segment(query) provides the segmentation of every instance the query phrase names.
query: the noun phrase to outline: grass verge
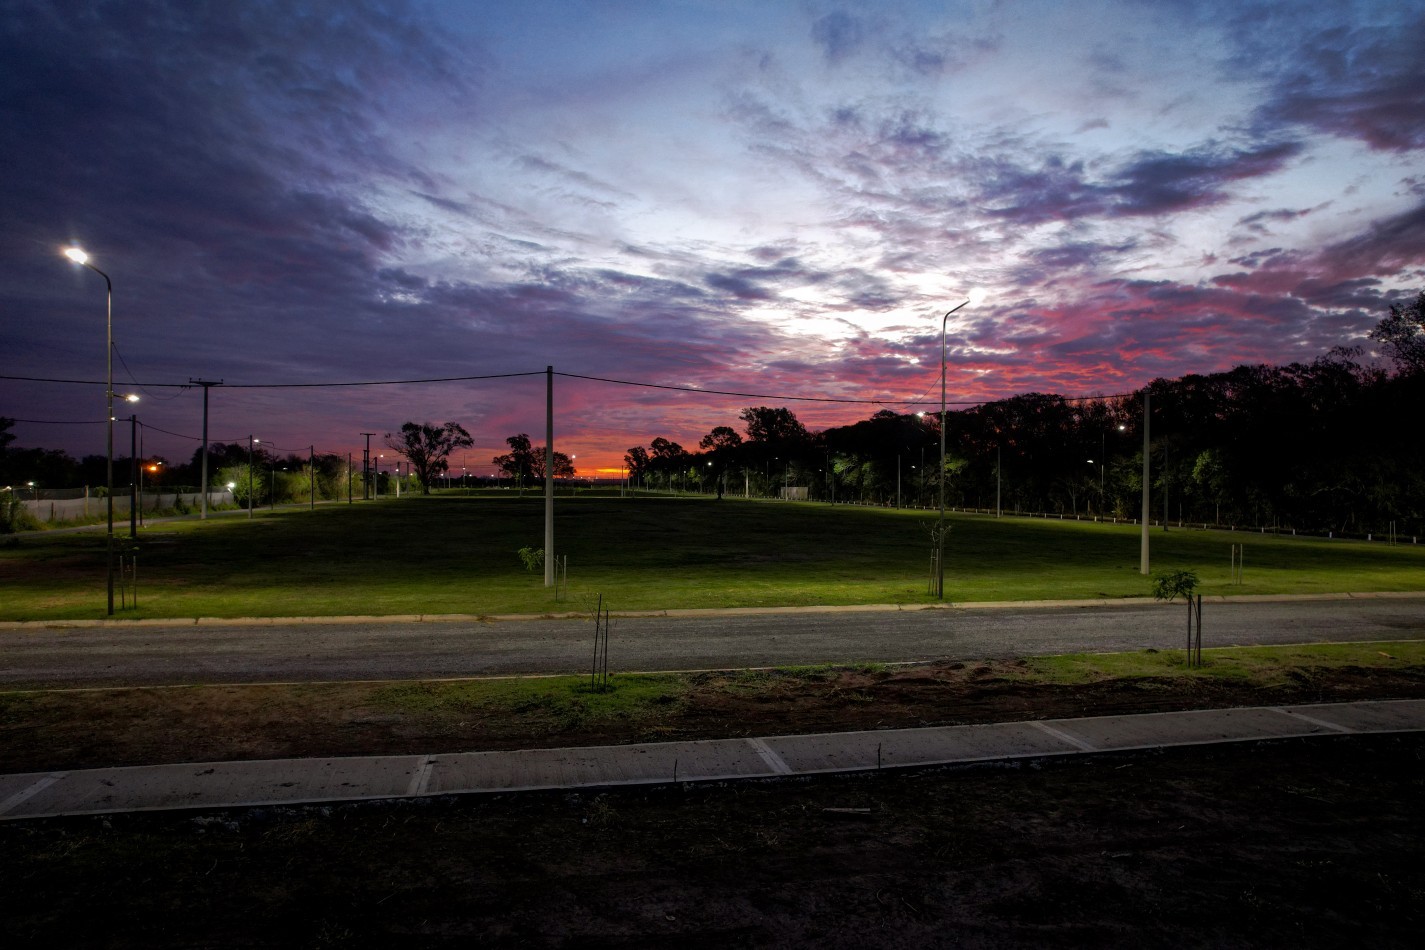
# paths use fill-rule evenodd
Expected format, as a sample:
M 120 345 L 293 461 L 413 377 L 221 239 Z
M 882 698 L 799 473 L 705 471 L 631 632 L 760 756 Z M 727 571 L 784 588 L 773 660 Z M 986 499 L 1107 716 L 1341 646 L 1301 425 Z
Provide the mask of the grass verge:
M 1205 667 L 1187 669 L 1180 652 L 1146 652 L 892 666 L 814 667 L 679 674 L 617 674 L 609 691 L 592 690 L 586 677 L 24 691 L 0 692 L 0 757 L 9 772 L 119 765 L 337 755 L 435 753 L 908 727 L 1212 707 L 1425 696 L 1425 641 L 1204 650 Z

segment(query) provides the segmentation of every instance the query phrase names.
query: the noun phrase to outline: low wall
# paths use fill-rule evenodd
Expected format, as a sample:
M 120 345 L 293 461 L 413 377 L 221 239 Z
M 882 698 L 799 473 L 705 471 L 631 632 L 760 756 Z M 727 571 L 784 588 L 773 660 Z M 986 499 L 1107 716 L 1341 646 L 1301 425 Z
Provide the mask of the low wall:
M 37 501 L 22 499 L 25 509 L 40 522 L 72 521 L 104 516 L 107 511 L 106 499 L 99 497 L 54 500 L 42 499 Z M 201 492 L 178 493 L 147 491 L 141 495 L 139 511 L 147 512 L 174 508 L 179 498 L 191 510 L 197 511 L 201 505 Z M 113 499 L 115 519 L 128 518 L 132 505 L 131 493 L 116 493 Z M 230 490 L 208 492 L 209 506 L 215 506 L 235 503 Z

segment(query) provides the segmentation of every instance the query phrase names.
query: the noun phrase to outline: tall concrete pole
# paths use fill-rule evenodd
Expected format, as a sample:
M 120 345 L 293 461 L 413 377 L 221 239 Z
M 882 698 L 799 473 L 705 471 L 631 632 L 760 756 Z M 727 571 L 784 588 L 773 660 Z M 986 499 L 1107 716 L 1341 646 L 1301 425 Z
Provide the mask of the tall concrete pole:
M 374 433 L 363 432 L 362 435 L 365 436 L 365 447 L 363 457 L 363 500 L 368 500 L 369 496 L 370 472 L 370 438 Z
M 138 459 L 137 440 L 137 426 L 136 413 L 130 417 L 131 429 L 131 451 L 130 455 L 131 495 L 130 530 L 130 540 L 137 540 L 137 516 L 141 501 L 138 488 L 140 467 Z
M 208 427 L 209 415 L 209 389 L 215 385 L 223 385 L 223 380 L 211 381 L 190 378 L 190 383 L 203 387 L 202 459 L 201 464 L 201 509 L 200 520 L 206 520 L 208 511 L 208 493 L 209 431 Z
M 552 366 L 547 366 L 546 373 L 547 392 L 545 482 L 545 538 L 544 542 L 545 560 L 545 574 L 544 583 L 547 588 L 555 584 L 554 541 L 554 449 L 553 370 Z
M 1140 574 L 1147 576 L 1150 572 L 1149 531 L 1150 505 L 1150 439 L 1149 424 L 1150 394 L 1145 388 L 1144 398 L 1142 491 Z

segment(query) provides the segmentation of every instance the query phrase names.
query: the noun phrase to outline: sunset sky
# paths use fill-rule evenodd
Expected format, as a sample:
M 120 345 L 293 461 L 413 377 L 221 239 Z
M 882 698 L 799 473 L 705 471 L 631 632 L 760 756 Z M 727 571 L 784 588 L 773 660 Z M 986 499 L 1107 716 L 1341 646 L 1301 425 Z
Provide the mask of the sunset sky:
M 184 461 L 198 445 L 202 391 L 145 385 L 214 378 L 212 439 L 267 438 L 283 449 L 360 453 L 363 431 L 387 433 L 409 420 L 460 421 L 476 439 L 466 464 L 486 474 L 505 437 L 523 431 L 543 442 L 544 370 L 766 397 L 725 397 L 557 378 L 555 443 L 587 474 L 660 435 L 688 446 L 748 405 L 788 405 L 813 429 L 938 399 L 940 317 L 978 287 L 987 299 L 950 317 L 948 392 L 958 402 L 1036 391 L 1078 395 L 1123 393 L 1156 378 L 1313 358 L 1338 345 L 1356 345 L 1388 309 L 1425 285 L 1425 2 L 1400 2 L 821 2 L 817 0 L 541 2 L 8 0 L 0 17 L 0 375 L 91 381 L 95 386 L 0 378 L 0 416 L 18 417 L 17 445 L 103 453 L 103 425 L 103 420 L 104 280 L 60 255 L 77 242 L 113 280 L 116 390 L 141 392 L 146 435 L 146 450 Z M 238 384 L 349 382 L 517 374 L 529 377 L 365 388 L 238 389 Z M 880 401 L 883 405 L 782 401 L 782 395 Z

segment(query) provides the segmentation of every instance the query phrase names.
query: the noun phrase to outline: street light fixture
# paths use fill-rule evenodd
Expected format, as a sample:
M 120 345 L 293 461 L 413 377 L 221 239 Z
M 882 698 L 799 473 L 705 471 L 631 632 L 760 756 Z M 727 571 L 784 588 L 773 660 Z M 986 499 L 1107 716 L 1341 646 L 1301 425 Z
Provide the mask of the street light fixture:
M 108 275 L 90 263 L 88 254 L 79 247 L 70 247 L 64 250 L 64 256 L 75 263 L 86 267 L 103 277 L 106 284 L 106 431 L 106 497 L 107 519 L 106 552 L 107 596 L 107 615 L 114 615 L 114 559 L 113 500 L 113 377 L 112 282 Z
M 1101 453 L 1099 462 L 1100 472 L 1100 506 L 1099 516 L 1102 517 L 1104 505 L 1105 489 L 1104 473 L 1106 465 L 1106 430 L 1101 432 Z M 1120 432 L 1125 432 L 1127 428 L 1125 424 L 1120 424 L 1115 427 Z M 1093 460 L 1088 460 L 1092 464 Z
M 943 565 L 944 541 L 945 494 L 944 490 L 946 451 L 946 400 L 947 352 L 946 337 L 949 316 L 968 305 L 977 304 L 984 299 L 985 293 L 981 288 L 970 290 L 965 300 L 947 312 L 942 319 L 940 437 L 940 468 L 938 476 L 939 490 L 939 512 L 936 531 L 936 562 L 935 597 L 943 600 L 944 563 Z
M 160 469 L 161 462 L 156 462 L 146 466 L 141 464 L 138 467 L 138 474 L 137 497 L 139 500 L 139 524 L 143 527 L 143 513 L 142 509 L 143 489 L 143 479 L 145 471 L 154 474 L 156 476 Z M 158 504 L 161 504 L 161 492 L 160 490 L 156 503 L 156 511 Z
M 253 519 L 254 477 L 254 458 L 255 446 L 261 442 L 261 440 L 250 434 L 249 439 L 249 477 L 248 500 L 248 509 L 249 519 Z

